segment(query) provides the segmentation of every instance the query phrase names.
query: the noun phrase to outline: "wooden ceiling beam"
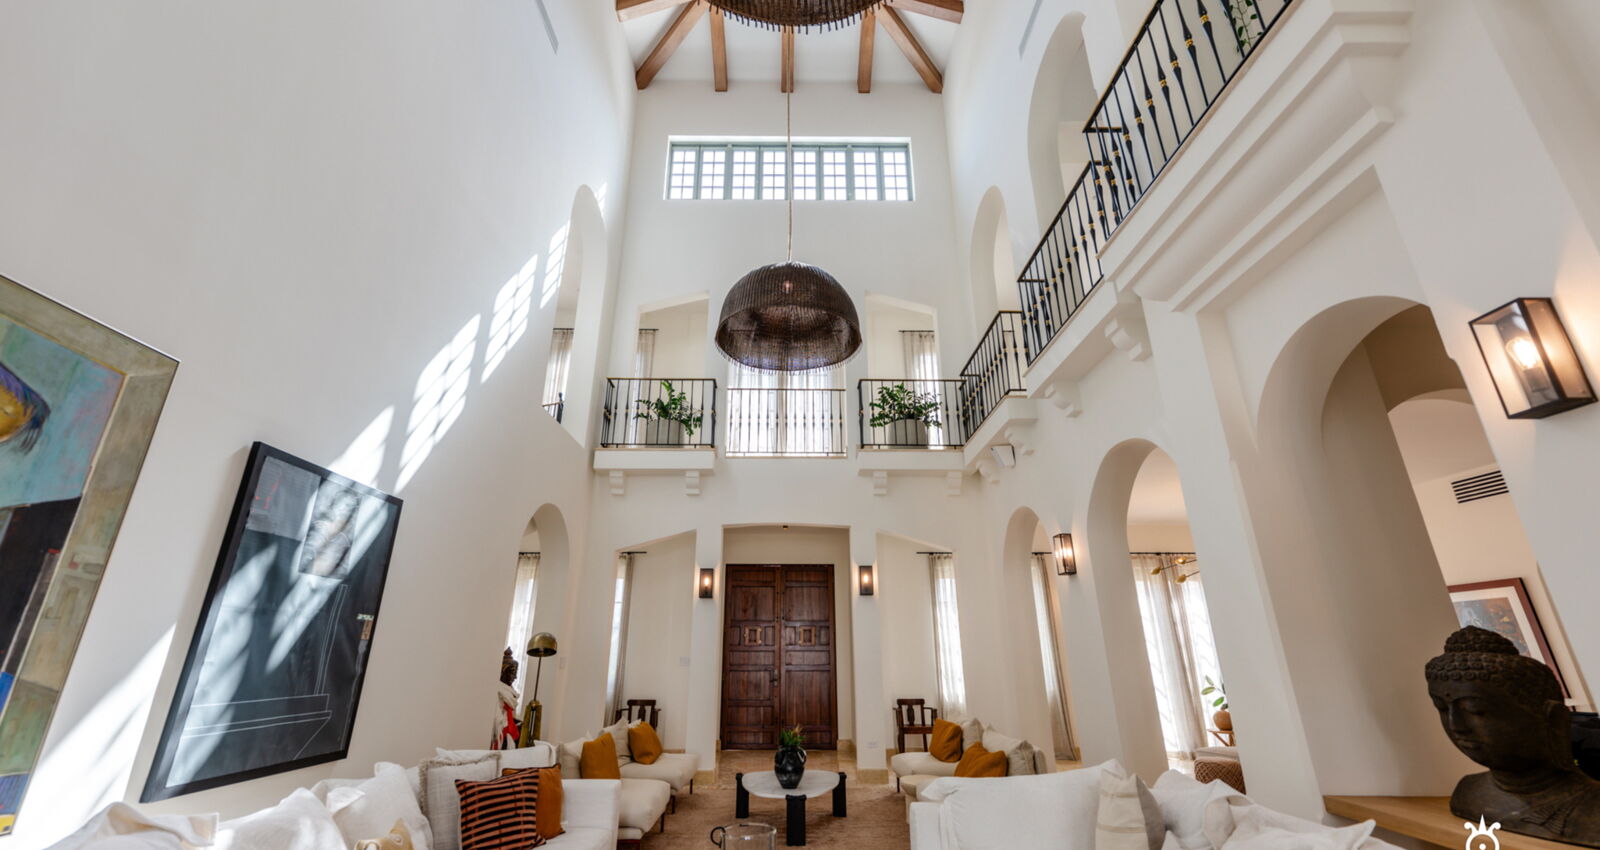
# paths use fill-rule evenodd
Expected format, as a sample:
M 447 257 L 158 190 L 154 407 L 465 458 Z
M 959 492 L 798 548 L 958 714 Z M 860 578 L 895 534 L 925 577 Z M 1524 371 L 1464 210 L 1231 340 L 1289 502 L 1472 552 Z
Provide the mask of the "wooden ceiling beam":
M 707 10 L 708 4 L 703 0 L 695 0 L 691 5 L 687 5 L 669 27 L 636 72 L 636 83 L 638 90 L 646 89 Z
M 864 13 L 861 24 L 860 45 L 858 60 L 858 93 L 870 93 L 872 88 L 873 66 L 875 33 L 877 28 L 875 10 L 869 9 Z
M 784 27 L 782 31 L 782 66 L 780 86 L 782 92 L 791 93 L 795 91 L 795 32 L 793 27 Z
M 729 87 L 724 12 L 719 8 L 713 7 L 710 11 L 710 26 L 714 89 L 717 92 L 727 92 Z
M 880 11 L 878 19 L 931 91 L 935 93 L 941 93 L 943 85 L 942 73 L 938 69 L 895 9 L 885 5 Z
M 619 21 L 627 21 L 676 7 L 690 4 L 696 0 L 616 0 L 616 11 Z
M 886 0 L 888 6 L 900 10 L 919 14 L 954 23 L 960 23 L 964 14 L 964 0 Z

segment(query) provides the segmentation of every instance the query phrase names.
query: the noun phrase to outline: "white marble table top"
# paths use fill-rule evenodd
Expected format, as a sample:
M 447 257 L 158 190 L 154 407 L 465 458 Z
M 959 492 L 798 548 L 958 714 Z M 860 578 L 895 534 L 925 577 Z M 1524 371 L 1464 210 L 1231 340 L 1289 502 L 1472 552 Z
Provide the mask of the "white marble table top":
M 770 771 L 744 774 L 742 780 L 745 791 L 754 796 L 775 799 L 783 799 L 789 796 L 804 796 L 808 798 L 815 798 L 831 792 L 839 784 L 841 777 L 837 772 L 816 771 L 806 770 L 798 787 L 794 789 L 784 789 L 779 783 L 774 771 Z

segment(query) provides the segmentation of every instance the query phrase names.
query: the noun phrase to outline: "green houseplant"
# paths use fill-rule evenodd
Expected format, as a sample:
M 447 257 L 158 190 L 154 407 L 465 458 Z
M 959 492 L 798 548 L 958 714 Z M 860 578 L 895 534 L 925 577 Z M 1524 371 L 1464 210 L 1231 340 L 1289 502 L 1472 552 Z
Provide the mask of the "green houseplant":
M 774 771 L 781 787 L 792 790 L 799 785 L 803 777 L 807 754 L 803 747 L 802 727 L 797 725 L 793 727 L 781 729 L 779 733 L 780 747 L 775 757 Z
M 676 390 L 670 380 L 661 380 L 662 393 L 656 399 L 637 399 L 636 404 L 641 408 L 636 414 L 636 419 L 669 423 L 664 434 L 657 433 L 665 438 L 647 442 L 654 444 L 681 444 L 685 438 L 692 438 L 703 422 L 703 413 L 690 406 L 687 392 Z M 675 430 L 682 434 L 673 434 Z
M 1219 731 L 1232 731 L 1230 707 L 1224 685 L 1219 682 L 1214 682 L 1209 676 L 1204 679 L 1206 685 L 1200 692 L 1203 697 L 1208 697 L 1212 706 L 1217 709 L 1212 718 L 1214 724 Z
M 932 394 L 915 392 L 903 382 L 879 387 L 875 399 L 868 404 L 872 412 L 868 423 L 874 428 L 890 427 L 891 443 L 903 445 L 928 445 L 929 429 L 943 427 L 937 416 L 940 406 L 938 398 Z

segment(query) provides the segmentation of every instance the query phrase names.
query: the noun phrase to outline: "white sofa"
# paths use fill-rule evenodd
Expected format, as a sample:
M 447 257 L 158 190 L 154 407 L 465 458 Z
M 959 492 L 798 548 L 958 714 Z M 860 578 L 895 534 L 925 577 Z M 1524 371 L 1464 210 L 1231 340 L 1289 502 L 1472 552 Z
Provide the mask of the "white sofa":
M 941 778 L 922 789 L 922 800 L 910 805 L 911 850 L 1094 850 L 1100 799 L 1099 778 L 1104 765 L 1078 770 L 1042 775 L 985 779 Z M 1162 850 L 1227 850 L 1232 847 L 1317 848 L 1352 848 L 1356 850 L 1399 850 L 1370 836 L 1371 822 L 1337 829 L 1267 810 L 1220 782 L 1203 785 L 1183 774 L 1170 770 L 1151 788 L 1167 831 Z
M 619 757 L 620 787 L 620 807 L 618 841 L 627 846 L 639 846 L 645 834 L 658 827 L 665 832 L 665 818 L 670 805 L 675 809 L 675 793 L 679 787 L 687 787 L 692 783 L 697 760 L 695 756 L 680 754 L 664 754 L 654 763 L 649 765 L 639 764 L 626 755 Z M 559 753 L 558 760 L 564 782 L 579 781 L 579 762 L 584 738 L 558 745 L 546 742 L 536 742 L 536 746 L 547 746 Z
M 924 751 L 911 751 L 896 754 L 890 758 L 889 766 L 896 779 L 897 788 L 902 791 L 911 803 L 919 799 L 921 790 L 939 778 L 954 777 L 957 762 L 943 762 Z M 1026 747 L 1026 759 L 1031 766 L 1032 774 L 1050 773 L 1054 767 L 1053 759 L 1048 753 L 1023 740 L 1009 737 L 997 732 L 991 728 L 986 728 L 982 733 L 981 741 L 986 748 L 992 750 L 1008 750 L 1019 744 Z M 1012 769 L 1013 774 L 1020 772 Z

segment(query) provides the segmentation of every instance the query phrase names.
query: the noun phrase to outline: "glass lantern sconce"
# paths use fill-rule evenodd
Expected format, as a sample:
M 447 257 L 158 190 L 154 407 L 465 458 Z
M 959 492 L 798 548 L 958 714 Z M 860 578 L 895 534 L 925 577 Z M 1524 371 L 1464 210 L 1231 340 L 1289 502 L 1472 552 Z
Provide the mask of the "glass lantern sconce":
M 858 580 L 859 594 L 862 596 L 871 596 L 875 594 L 875 590 L 872 565 L 860 565 L 858 568 Z
M 1541 418 L 1596 402 L 1596 395 L 1550 298 L 1525 298 L 1515 300 L 1472 321 L 1470 325 L 1507 416 L 1513 419 L 1532 419 Z
M 698 589 L 698 598 L 703 599 L 710 599 L 714 598 L 715 577 L 715 568 L 702 568 L 699 570 Z
M 1068 533 L 1059 533 L 1052 537 L 1052 552 L 1055 561 L 1057 574 L 1064 576 L 1077 574 L 1077 568 L 1075 552 L 1072 535 Z

